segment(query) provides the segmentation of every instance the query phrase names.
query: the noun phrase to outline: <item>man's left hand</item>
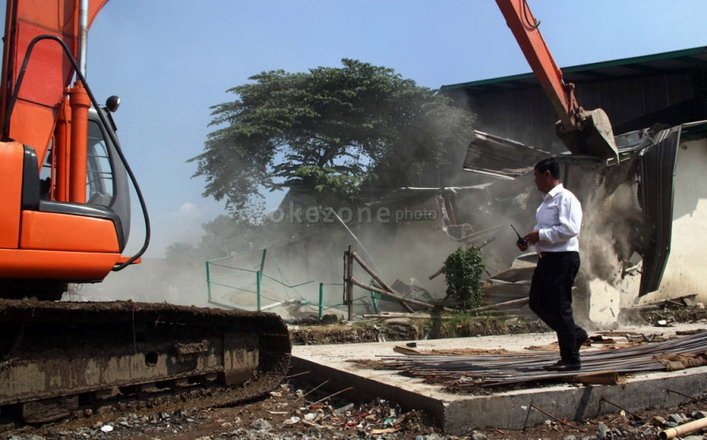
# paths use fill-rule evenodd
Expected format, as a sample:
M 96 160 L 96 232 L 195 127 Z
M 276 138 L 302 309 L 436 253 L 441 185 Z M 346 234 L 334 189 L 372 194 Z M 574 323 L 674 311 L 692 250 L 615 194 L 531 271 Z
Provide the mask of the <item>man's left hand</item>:
M 531 245 L 533 245 L 540 241 L 539 233 L 540 232 L 536 230 L 529 233 L 524 237 L 527 243 Z

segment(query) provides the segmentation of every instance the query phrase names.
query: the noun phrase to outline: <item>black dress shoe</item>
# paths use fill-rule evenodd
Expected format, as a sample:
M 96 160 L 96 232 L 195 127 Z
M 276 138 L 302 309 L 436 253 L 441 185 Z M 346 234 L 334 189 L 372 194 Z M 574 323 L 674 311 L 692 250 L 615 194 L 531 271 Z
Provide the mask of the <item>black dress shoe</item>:
M 551 371 L 564 372 L 573 371 L 577 371 L 581 369 L 581 363 L 566 363 L 561 361 L 561 363 L 545 366 L 544 369 Z
M 589 335 L 586 331 L 582 330 L 581 333 L 576 333 L 575 344 L 576 350 L 579 351 L 582 345 L 589 339 Z
M 553 367 L 559 366 L 564 364 L 564 362 L 563 360 L 559 360 L 555 363 L 550 365 L 543 366 L 543 369 L 549 370 L 552 366 Z

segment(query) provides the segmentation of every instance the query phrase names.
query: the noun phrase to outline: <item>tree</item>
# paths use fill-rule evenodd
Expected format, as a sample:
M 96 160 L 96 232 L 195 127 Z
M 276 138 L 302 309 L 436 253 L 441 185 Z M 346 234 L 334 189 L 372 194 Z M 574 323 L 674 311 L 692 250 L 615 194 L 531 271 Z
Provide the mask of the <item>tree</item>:
M 305 73 L 288 73 L 282 70 L 263 72 L 250 78 L 253 82 L 229 89 L 236 99 L 212 107 L 212 126 L 217 128 L 208 135 L 203 153 L 191 159 L 197 163 L 196 175 L 207 178 L 203 195 L 226 200 L 230 212 L 240 218 L 252 218 L 262 213 L 262 190 L 288 189 L 307 193 L 343 204 L 359 201 L 363 190 L 381 186 L 406 185 L 426 167 L 442 165 L 449 148 L 465 147 L 470 135 L 473 115 L 452 105 L 447 98 L 408 79 L 403 78 L 392 69 L 344 58 L 342 67 L 317 67 Z

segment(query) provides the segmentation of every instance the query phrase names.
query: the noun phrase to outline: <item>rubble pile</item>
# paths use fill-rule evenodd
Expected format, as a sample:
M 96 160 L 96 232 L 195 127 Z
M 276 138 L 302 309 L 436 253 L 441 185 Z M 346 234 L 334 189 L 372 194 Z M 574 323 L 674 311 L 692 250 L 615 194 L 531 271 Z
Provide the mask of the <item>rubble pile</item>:
M 360 404 L 355 404 L 344 399 L 334 398 L 328 393 L 314 390 L 312 385 L 284 383 L 266 399 L 235 407 L 194 409 L 182 408 L 169 412 L 157 408 L 134 412 L 122 413 L 107 413 L 83 419 L 76 419 L 53 426 L 37 427 L 26 426 L 15 431 L 6 433 L 1 438 L 9 440 L 35 440 L 112 439 L 128 439 L 139 438 L 156 439 L 193 438 L 203 440 L 230 439 L 299 439 L 408 438 L 438 431 L 431 418 L 421 411 L 403 411 L 400 406 L 382 399 Z
M 675 298 L 667 299 L 652 303 L 622 308 L 619 317 L 621 322 L 641 324 L 647 324 L 662 327 L 671 326 L 675 323 L 688 322 L 703 322 L 707 321 L 707 309 L 703 303 L 695 301 L 697 295 L 693 294 Z
M 580 422 L 547 420 L 542 424 L 523 431 L 513 431 L 497 429 L 476 429 L 463 436 L 450 436 L 440 432 L 427 415 L 419 411 L 405 411 L 393 403 L 380 399 L 363 404 L 357 404 L 340 399 L 325 403 L 307 404 L 301 397 L 306 389 L 285 383 L 267 399 L 238 407 L 195 410 L 180 409 L 170 412 L 128 413 L 111 420 L 93 420 L 82 426 L 61 424 L 42 428 L 25 427 L 21 431 L 5 434 L 2 439 L 13 440 L 133 439 L 138 438 L 166 440 L 180 438 L 203 440 L 247 439 L 252 440 L 348 439 L 387 439 L 444 440 L 469 439 L 478 440 L 525 439 L 529 438 L 563 440 L 656 439 L 661 431 L 707 417 L 705 402 L 707 395 L 695 398 L 694 402 L 672 410 L 655 410 L 628 414 L 624 411 L 594 419 Z M 707 432 L 696 431 L 680 438 L 694 440 L 707 440 Z

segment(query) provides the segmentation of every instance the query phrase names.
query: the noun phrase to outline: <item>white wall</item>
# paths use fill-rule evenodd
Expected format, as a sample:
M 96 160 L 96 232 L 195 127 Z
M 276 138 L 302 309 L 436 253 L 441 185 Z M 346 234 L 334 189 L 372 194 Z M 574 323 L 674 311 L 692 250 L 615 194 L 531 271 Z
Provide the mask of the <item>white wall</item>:
M 678 151 L 674 182 L 674 201 L 671 251 L 659 290 L 645 296 L 641 302 L 649 302 L 662 298 L 676 297 L 689 294 L 698 294 L 697 301 L 707 304 L 707 137 L 681 143 Z

